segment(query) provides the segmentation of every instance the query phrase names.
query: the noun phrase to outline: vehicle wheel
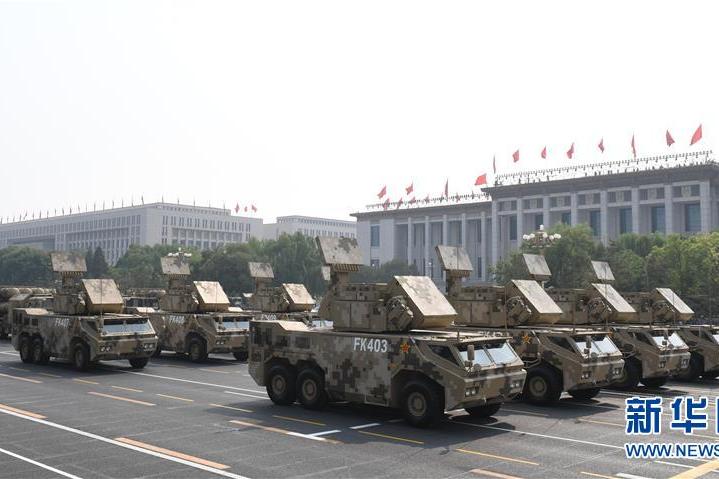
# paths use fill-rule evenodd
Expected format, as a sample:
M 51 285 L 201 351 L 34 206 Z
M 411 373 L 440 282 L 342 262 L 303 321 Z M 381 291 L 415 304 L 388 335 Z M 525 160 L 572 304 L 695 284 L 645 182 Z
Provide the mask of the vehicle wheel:
M 444 400 L 443 396 L 436 386 L 426 381 L 417 380 L 408 382 L 402 392 L 401 407 L 405 420 L 411 425 L 417 427 L 427 427 L 438 421 L 444 415 Z
M 152 355 L 153 358 L 158 358 L 161 356 L 162 350 L 161 346 L 158 345 Z
M 611 384 L 610 387 L 622 390 L 632 390 L 637 386 L 641 378 L 641 366 L 635 358 L 627 358 L 625 362 L 622 372 L 618 380 Z
M 43 340 L 40 338 L 35 338 L 32 342 L 32 362 L 39 364 L 47 364 L 49 360 L 49 355 L 45 353 L 44 349 Z
M 24 336 L 20 338 L 19 348 L 19 352 L 22 363 L 33 363 L 32 350 L 32 343 L 29 337 Z
M 501 407 L 501 403 L 494 404 L 490 404 L 481 406 L 470 407 L 464 408 L 469 414 L 470 416 L 475 417 L 484 418 L 492 416 L 498 412 Z
M 75 345 L 73 352 L 73 364 L 76 369 L 80 371 L 86 371 L 89 367 L 91 363 L 90 360 L 90 355 L 89 348 L 84 343 L 79 343 Z
M 706 372 L 706 371 L 700 376 L 704 379 L 716 379 L 718 376 L 719 378 L 719 371 L 712 371 Z
M 189 349 L 189 354 L 190 360 L 197 363 L 202 362 L 206 360 L 208 355 L 205 341 L 199 338 L 195 337 L 190 340 Z
M 305 368 L 298 374 L 296 389 L 299 402 L 306 408 L 316 410 L 324 408 L 328 400 L 328 396 L 325 387 L 324 373 L 314 368 Z
M 668 380 L 668 377 L 655 377 L 653 378 L 642 378 L 640 381 L 643 385 L 649 388 L 659 388 L 665 385 Z
M 675 376 L 678 378 L 685 381 L 695 381 L 702 375 L 704 367 L 703 362 L 703 358 L 699 354 L 692 352 L 691 355 L 688 368 Z
M 248 352 L 234 352 L 233 355 L 237 361 L 247 361 L 248 357 Z
M 275 364 L 269 371 L 266 386 L 267 394 L 274 403 L 278 405 L 290 405 L 294 403 L 296 399 L 296 375 L 294 369 L 284 364 Z
M 561 379 L 555 371 L 547 366 L 542 364 L 528 370 L 523 392 L 521 397 L 526 401 L 533 404 L 545 406 L 555 404 L 559 399 L 562 392 Z
M 580 400 L 588 400 L 592 399 L 598 395 L 601 389 L 600 387 L 589 388 L 576 390 L 571 390 L 567 392 L 575 399 Z
M 132 368 L 137 369 L 142 369 L 148 364 L 149 360 L 149 358 L 144 357 L 146 358 L 135 358 L 129 359 L 129 362 Z

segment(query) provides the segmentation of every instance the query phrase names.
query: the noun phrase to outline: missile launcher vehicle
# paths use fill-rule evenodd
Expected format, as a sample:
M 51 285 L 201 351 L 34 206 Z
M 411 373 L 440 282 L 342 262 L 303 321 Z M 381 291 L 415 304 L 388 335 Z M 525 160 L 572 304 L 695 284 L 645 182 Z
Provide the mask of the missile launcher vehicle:
M 190 254 L 180 251 L 161 258 L 161 270 L 168 278 L 168 289 L 159 299 L 160 310 L 145 309 L 159 337 L 159 344 L 155 353 L 158 357 L 162 351 L 173 351 L 180 354 L 187 354 L 193 362 L 204 362 L 211 353 L 232 353 L 237 360 L 242 361 L 247 360 L 247 343 L 250 315 L 237 308 L 231 307 L 229 300 L 221 285 L 215 281 L 189 281 L 190 270 L 189 265 Z
M 638 313 L 610 283 L 615 280 L 607 262 L 592 261 L 592 266 L 597 282 L 592 284 L 586 289 L 547 289 L 548 294 L 565 312 L 560 322 L 575 325 L 583 325 L 600 329 L 608 328 L 611 332 L 613 340 L 622 352 L 626 364 L 620 377 L 612 386 L 621 389 L 634 389 L 640 382 L 647 387 L 661 387 L 671 375 L 679 374 L 688 367 L 690 356 L 688 347 L 678 334 L 677 328 L 666 324 L 654 324 L 641 321 Z
M 465 250 L 461 247 L 438 245 L 436 251 L 442 267 L 446 274 L 447 298 L 457 311 L 459 317 L 454 323 L 464 330 L 476 330 L 502 332 L 510 335 L 512 346 L 524 362 L 527 376 L 522 397 L 526 401 L 541 405 L 550 405 L 556 403 L 564 390 L 577 399 L 589 399 L 595 397 L 602 387 L 606 387 L 620 376 L 623 366 L 622 356 L 606 330 L 557 324 L 564 313 L 549 296 L 538 281 L 548 279 L 549 271 L 531 255 L 524 255 L 525 264 L 534 279 L 526 280 L 513 280 L 504 286 L 490 285 L 462 286 L 462 278 L 470 276 L 472 264 Z
M 688 324 L 694 314 L 693 310 L 670 288 L 655 288 L 648 292 L 630 292 L 621 294 L 637 312 L 639 323 L 654 326 L 666 326 L 675 331 L 667 338 L 671 342 L 677 342 L 672 334 L 677 334 L 688 346 L 690 353 L 690 357 L 687 369 L 674 374 L 680 379 L 693 381 L 701 377 L 705 379 L 713 379 L 719 376 L 719 326 L 708 324 Z M 602 268 L 609 275 L 613 275 L 607 264 L 596 262 L 598 268 Z
M 48 288 L 13 286 L 0 287 L 0 339 L 6 339 L 10 336 L 11 328 L 10 311 L 14 308 L 40 308 L 51 309 L 52 303 L 52 290 Z
M 70 360 L 78 370 L 85 370 L 91 365 L 101 360 L 127 359 L 133 368 L 144 368 L 157 345 L 158 339 L 147 317 L 133 314 L 122 314 L 123 302 L 119 291 L 113 279 L 81 279 L 82 274 L 87 271 L 84 256 L 75 253 L 60 252 L 51 254 L 52 268 L 60 275 L 61 285 L 53 295 L 51 310 L 39 307 L 11 308 L 10 313 L 12 320 L 12 345 L 19 352 L 22 362 L 45 364 L 53 357 Z
M 521 393 L 525 376 L 523 364 L 510 345 L 504 333 L 471 333 L 452 331 L 447 328 L 458 315 L 428 277 L 396 276 L 389 283 L 351 284 L 349 274 L 358 270 L 362 262 L 356 239 L 323 237 L 317 239 L 323 262 L 331 268 L 331 282 L 319 310 L 320 317 L 332 322 L 332 328 L 312 328 L 300 321 L 268 320 L 251 322 L 249 372 L 258 385 L 265 386 L 272 401 L 279 405 L 290 405 L 297 400 L 308 409 L 320 409 L 329 401 L 344 401 L 398 408 L 410 424 L 421 427 L 431 425 L 443 417 L 445 411 L 465 409 L 469 414 L 484 417 L 498 412 L 502 402 Z

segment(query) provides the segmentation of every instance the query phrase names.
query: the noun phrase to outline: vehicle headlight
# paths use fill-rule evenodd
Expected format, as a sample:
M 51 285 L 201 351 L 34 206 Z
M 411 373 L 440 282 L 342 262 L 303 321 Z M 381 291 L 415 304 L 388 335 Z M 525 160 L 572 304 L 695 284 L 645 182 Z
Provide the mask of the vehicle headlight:
M 586 371 L 582 372 L 581 377 L 583 379 L 589 379 L 591 376 L 591 370 Z
M 147 350 L 151 350 L 155 349 L 155 346 L 157 346 L 153 343 L 145 343 L 143 346 L 144 349 Z
M 622 373 L 623 368 L 621 367 L 615 367 L 617 368 L 613 368 L 612 372 L 613 376 L 620 376 Z
M 659 364 L 659 368 L 665 368 L 666 366 L 666 360 L 662 361 L 660 361 Z
M 511 386 L 509 386 L 513 389 L 516 389 L 521 388 L 523 383 L 522 380 L 515 380 L 511 382 Z
M 479 388 L 477 387 L 470 387 L 472 388 L 467 388 L 465 391 L 465 396 L 467 397 L 477 395 L 479 392 Z
M 682 368 L 686 368 L 689 364 L 689 360 L 687 359 L 682 359 L 681 362 L 681 366 Z

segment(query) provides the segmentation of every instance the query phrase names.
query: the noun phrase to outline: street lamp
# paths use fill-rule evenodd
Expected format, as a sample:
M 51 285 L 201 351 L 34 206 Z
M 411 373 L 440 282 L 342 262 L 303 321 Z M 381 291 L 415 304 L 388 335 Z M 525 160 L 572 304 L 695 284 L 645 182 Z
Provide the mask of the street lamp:
M 523 240 L 533 247 L 538 248 L 541 253 L 546 247 L 550 246 L 555 242 L 561 239 L 561 235 L 557 233 L 553 234 L 548 234 L 544 229 L 544 225 L 540 225 L 537 231 L 529 234 L 525 234 L 522 236 Z

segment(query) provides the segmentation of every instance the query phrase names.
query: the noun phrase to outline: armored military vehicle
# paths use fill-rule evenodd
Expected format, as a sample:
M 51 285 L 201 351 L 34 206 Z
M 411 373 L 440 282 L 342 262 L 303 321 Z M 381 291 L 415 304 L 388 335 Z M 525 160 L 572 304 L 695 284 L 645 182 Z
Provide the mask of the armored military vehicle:
M 320 317 L 332 321 L 333 328 L 312 328 L 302 322 L 281 320 L 252 321 L 249 372 L 258 385 L 266 386 L 268 394 L 275 404 L 288 405 L 298 400 L 306 408 L 319 409 L 332 400 L 378 405 L 401 409 L 407 421 L 414 426 L 428 426 L 442 417 L 445 411 L 464 408 L 471 415 L 490 416 L 500 408 L 501 403 L 521 392 L 525 376 L 522 362 L 512 349 L 503 333 L 463 333 L 446 329 L 458 315 L 428 277 L 395 276 L 390 283 L 354 284 L 349 282 L 349 273 L 357 271 L 362 261 L 356 239 L 322 237 L 317 240 L 324 263 L 331 267 L 331 282 L 319 310 Z
M 157 336 L 147 317 L 121 313 L 123 305 L 119 291 L 113 279 L 80 279 L 86 268 L 84 256 L 74 253 L 60 252 L 51 254 L 52 268 L 61 277 L 61 284 L 53 296 L 52 311 L 36 307 L 12 308 L 10 312 L 12 319 L 12 345 L 19 352 L 22 361 L 28 363 L 47 363 L 51 357 L 70 360 L 78 370 L 83 370 L 100 360 L 128 359 L 133 368 L 143 368 L 157 345 Z
M 647 292 L 637 292 L 621 293 L 630 305 L 638 312 L 638 323 L 654 326 L 665 326 L 673 332 L 668 337 L 669 342 L 676 343 L 675 333 L 686 343 L 690 351 L 690 359 L 687 368 L 675 374 L 678 378 L 686 380 L 695 380 L 701 377 L 708 379 L 713 379 L 719 376 L 719 326 L 707 324 L 688 324 L 695 312 L 673 291 L 669 288 L 655 288 Z M 603 262 L 595 262 L 594 268 L 613 280 L 614 276 L 608 264 Z
M 10 310 L 15 308 L 37 307 L 51 309 L 52 297 L 52 291 L 48 288 L 16 286 L 5 286 L 0 288 L 0 339 L 6 339 L 10 336 L 11 329 Z
M 159 300 L 166 292 L 162 289 L 148 288 L 136 288 L 127 290 L 123 296 L 123 300 L 126 310 L 132 310 L 132 308 L 152 308 L 159 309 Z
M 463 328 L 480 329 L 486 331 L 503 331 L 511 336 L 511 344 L 524 362 L 527 375 L 522 398 L 529 402 L 542 405 L 556 404 L 564 390 L 577 399 L 589 399 L 595 397 L 601 389 L 619 377 L 623 367 L 622 355 L 612 341 L 607 331 L 577 327 L 556 325 L 563 313 L 559 306 L 549 297 L 538 280 L 549 279 L 549 271 L 531 255 L 523 256 L 532 280 L 512 280 L 506 286 L 490 285 L 462 286 L 462 279 L 470 275 L 473 268 L 466 251 L 461 247 L 438 245 L 435 250 L 446 276 L 447 298 L 457 311 L 459 318 L 454 322 Z
M 253 317 L 238 308 L 230 307 L 230 302 L 221 285 L 215 281 L 190 281 L 189 254 L 181 251 L 161 258 L 161 270 L 168 278 L 168 287 L 165 294 L 159 298 L 160 310 L 148 310 L 147 313 L 160 339 L 156 355 L 166 350 L 188 355 L 193 362 L 204 362 L 210 353 L 232 353 L 238 361 L 247 360 L 247 341 L 249 320 Z
M 588 289 L 547 289 L 548 294 L 565 312 L 560 322 L 575 325 L 586 325 L 602 329 L 607 328 L 611 331 L 613 340 L 622 352 L 625 362 L 621 377 L 611 386 L 621 389 L 632 389 L 640 383 L 648 387 L 661 387 L 671 375 L 677 374 L 688 367 L 690 357 L 688 347 L 677 333 L 677 328 L 647 323 L 642 323 L 636 310 L 610 285 L 615 279 L 606 262 L 592 262 L 592 266 L 597 282 L 591 284 Z

